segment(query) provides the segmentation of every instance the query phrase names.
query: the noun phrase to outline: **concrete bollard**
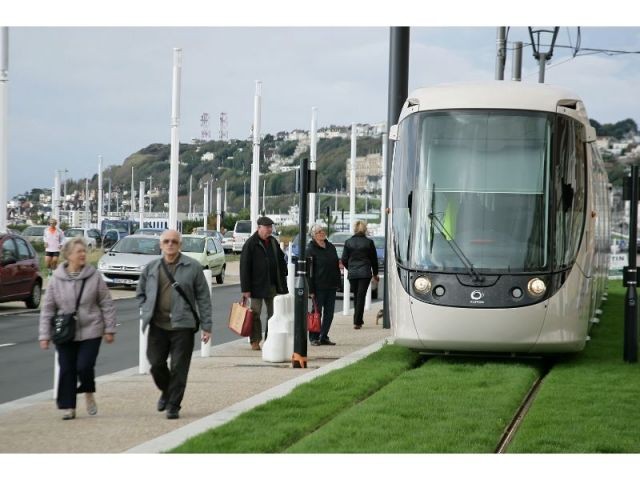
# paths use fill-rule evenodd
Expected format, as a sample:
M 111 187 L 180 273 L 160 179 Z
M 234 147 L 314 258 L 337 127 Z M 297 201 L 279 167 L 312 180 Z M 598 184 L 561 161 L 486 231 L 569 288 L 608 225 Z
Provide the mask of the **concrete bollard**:
M 269 334 L 262 347 L 262 357 L 263 361 L 276 363 L 290 361 L 293 354 L 294 307 L 294 296 L 292 292 L 286 295 L 279 295 L 274 298 L 274 313 L 272 317 L 268 319 L 268 330 Z
M 54 357 L 54 362 L 53 385 L 53 399 L 56 400 L 57 398 L 57 393 L 59 374 L 59 364 L 58 353 L 53 342 L 50 342 L 50 345 L 53 346 L 54 350 L 55 350 Z
M 203 272 L 209 288 L 211 298 L 211 302 L 213 299 L 213 289 L 212 285 L 213 277 L 211 271 L 208 269 L 204 269 Z M 211 345 L 212 341 L 210 340 L 209 342 L 205 343 L 201 341 L 201 357 L 206 358 L 210 356 L 211 349 Z
M 343 295 L 343 315 L 345 316 L 349 315 L 350 307 L 350 284 L 348 278 L 348 273 L 347 268 L 344 268 Z
M 140 317 L 139 340 L 139 359 L 138 374 L 145 374 L 149 373 L 150 365 L 146 355 L 146 352 L 148 340 L 148 330 L 143 332 L 142 309 L 140 309 Z

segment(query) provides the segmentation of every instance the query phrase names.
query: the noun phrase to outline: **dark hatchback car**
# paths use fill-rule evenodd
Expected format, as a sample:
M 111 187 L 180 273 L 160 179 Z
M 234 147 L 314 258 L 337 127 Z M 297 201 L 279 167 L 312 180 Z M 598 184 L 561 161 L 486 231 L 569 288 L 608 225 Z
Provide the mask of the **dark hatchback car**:
M 0 302 L 24 301 L 28 308 L 38 308 L 40 304 L 42 291 L 42 279 L 39 268 L 39 262 L 36 252 L 28 241 L 19 235 L 8 233 L 0 233 Z

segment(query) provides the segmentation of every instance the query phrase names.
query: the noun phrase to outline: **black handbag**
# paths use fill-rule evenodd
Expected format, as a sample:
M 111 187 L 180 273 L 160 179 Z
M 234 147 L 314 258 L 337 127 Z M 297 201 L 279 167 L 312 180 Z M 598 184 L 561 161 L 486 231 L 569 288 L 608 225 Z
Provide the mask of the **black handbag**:
M 51 340 L 56 345 L 61 345 L 73 341 L 75 337 L 76 327 L 76 316 L 85 284 L 86 279 L 83 279 L 80 291 L 76 302 L 75 311 L 72 313 L 59 313 L 53 316 L 51 320 L 52 330 Z
M 194 332 L 198 332 L 200 325 L 200 320 L 199 315 L 184 291 L 178 282 L 174 278 L 167 266 L 163 258 L 160 261 L 166 276 L 167 276 L 171 284 L 187 303 L 195 319 L 196 326 L 195 327 Z

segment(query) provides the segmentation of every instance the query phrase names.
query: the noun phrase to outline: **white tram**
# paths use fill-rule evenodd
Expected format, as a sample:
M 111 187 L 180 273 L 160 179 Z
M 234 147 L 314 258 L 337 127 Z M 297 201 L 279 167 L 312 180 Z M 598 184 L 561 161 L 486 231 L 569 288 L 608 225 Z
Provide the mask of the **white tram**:
M 595 143 L 595 129 L 591 127 L 582 100 L 570 91 L 549 85 L 497 81 L 482 83 L 447 85 L 419 89 L 411 93 L 404 105 L 397 125 L 391 128 L 390 136 L 395 142 L 391 182 L 388 241 L 389 267 L 389 312 L 396 343 L 425 352 L 491 352 L 535 354 L 582 351 L 605 288 L 608 264 L 609 230 L 608 179 Z

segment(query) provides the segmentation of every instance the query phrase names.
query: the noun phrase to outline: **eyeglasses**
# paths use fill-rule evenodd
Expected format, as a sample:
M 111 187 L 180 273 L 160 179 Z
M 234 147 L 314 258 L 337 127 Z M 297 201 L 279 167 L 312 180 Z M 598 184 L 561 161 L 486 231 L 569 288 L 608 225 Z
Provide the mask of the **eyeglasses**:
M 164 244 L 179 244 L 179 241 L 176 239 L 165 239 L 161 242 Z

